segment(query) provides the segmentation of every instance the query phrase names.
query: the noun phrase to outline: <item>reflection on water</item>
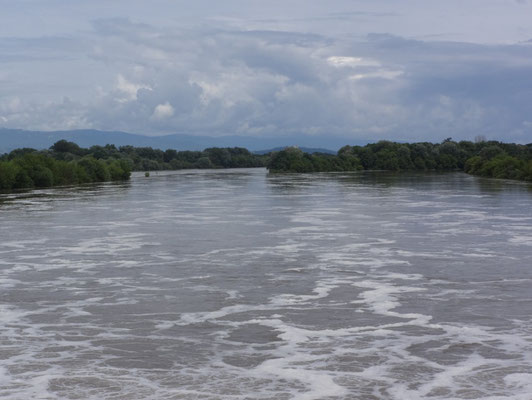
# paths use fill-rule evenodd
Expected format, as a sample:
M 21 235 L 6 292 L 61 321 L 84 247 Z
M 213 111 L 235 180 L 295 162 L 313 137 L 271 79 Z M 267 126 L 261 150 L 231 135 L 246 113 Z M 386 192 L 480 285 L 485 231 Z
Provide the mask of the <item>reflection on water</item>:
M 148 177 L 134 173 L 131 182 L 43 190 L 0 195 L 0 397 L 8 399 L 392 399 L 529 399 L 532 388 L 532 294 L 529 287 L 532 282 L 532 195 L 529 184 L 481 179 L 458 173 L 401 174 L 381 172 L 270 175 L 263 169 L 157 172 Z

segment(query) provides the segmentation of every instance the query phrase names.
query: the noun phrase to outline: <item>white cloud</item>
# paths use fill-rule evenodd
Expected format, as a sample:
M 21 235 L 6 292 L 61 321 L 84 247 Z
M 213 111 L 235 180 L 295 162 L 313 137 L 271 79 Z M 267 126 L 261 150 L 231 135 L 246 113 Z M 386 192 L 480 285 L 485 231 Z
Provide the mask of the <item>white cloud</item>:
M 167 102 L 163 104 L 158 104 L 155 108 L 153 114 L 152 113 L 152 118 L 159 120 L 165 119 L 173 116 L 175 111 L 171 104 Z
M 353 68 L 360 67 L 380 67 L 381 63 L 375 60 L 369 59 L 370 58 L 357 57 L 335 56 L 331 56 L 326 60 L 332 65 L 338 67 L 349 67 Z
M 361 73 L 352 75 L 349 78 L 353 80 L 367 79 L 369 78 L 394 79 L 400 77 L 403 73 L 403 71 L 398 71 L 382 69 L 378 69 L 378 70 L 365 73 Z
M 137 100 L 137 94 L 140 89 L 144 89 L 151 90 L 151 87 L 141 84 L 136 84 L 129 81 L 121 74 L 118 74 L 116 86 L 115 87 L 121 95 L 117 99 L 117 101 L 122 102 Z

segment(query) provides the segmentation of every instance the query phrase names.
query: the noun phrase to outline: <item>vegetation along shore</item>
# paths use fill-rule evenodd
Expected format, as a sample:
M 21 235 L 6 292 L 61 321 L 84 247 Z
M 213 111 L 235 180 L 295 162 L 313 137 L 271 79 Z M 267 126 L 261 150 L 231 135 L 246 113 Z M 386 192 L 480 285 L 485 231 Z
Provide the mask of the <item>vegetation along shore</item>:
M 132 171 L 170 170 L 189 169 L 264 167 L 267 156 L 254 154 L 243 148 L 209 148 L 202 151 L 177 151 L 171 149 L 164 151 L 147 147 L 122 146 L 118 148 L 113 145 L 95 146 L 85 149 L 72 142 L 60 140 L 46 150 L 37 150 L 29 148 L 16 149 L 7 154 L 0 156 L 0 190 L 6 191 L 16 189 L 70 185 L 97 182 L 128 180 Z
M 189 169 L 267 167 L 271 173 L 288 172 L 297 173 L 372 170 L 405 171 L 461 171 L 474 175 L 486 177 L 532 181 L 532 143 L 525 145 L 492 141 L 454 141 L 447 139 L 441 143 L 402 143 L 383 141 L 362 146 L 343 146 L 337 154 L 315 153 L 306 153 L 294 146 L 267 154 L 254 154 L 243 148 L 209 148 L 202 151 L 179 151 L 171 149 L 164 151 L 147 147 L 122 146 L 117 148 L 113 145 L 95 146 L 85 149 L 72 142 L 61 140 L 46 150 L 22 148 L 0 156 L 0 190 L 7 191 L 15 189 L 69 185 L 96 182 L 128 180 L 132 171 L 172 170 Z
M 420 143 L 399 143 L 387 141 L 381 141 L 363 146 L 344 146 L 334 155 L 317 153 L 313 154 L 307 154 L 294 147 L 272 154 L 268 164 L 268 169 L 272 172 L 321 172 L 371 170 L 408 171 L 462 171 L 470 174 L 484 177 L 532 181 L 532 143 L 524 145 L 491 141 L 480 141 L 476 142 L 466 141 L 455 142 L 449 138 L 441 143 L 435 144 L 426 142 Z

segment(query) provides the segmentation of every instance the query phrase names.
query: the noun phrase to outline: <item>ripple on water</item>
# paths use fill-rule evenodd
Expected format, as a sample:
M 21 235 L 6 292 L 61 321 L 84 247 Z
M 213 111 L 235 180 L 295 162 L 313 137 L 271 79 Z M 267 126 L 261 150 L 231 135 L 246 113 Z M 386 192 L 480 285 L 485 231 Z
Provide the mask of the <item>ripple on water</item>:
M 154 179 L 133 178 L 127 187 L 106 185 L 84 192 L 61 188 L 32 196 L 13 197 L 0 204 L 0 317 L 0 397 L 7 399 L 310 399 L 529 399 L 532 391 L 532 322 L 529 311 L 532 300 L 530 291 L 532 250 L 527 222 L 532 220 L 530 193 L 518 186 L 507 196 L 476 184 L 476 179 L 459 174 L 415 175 L 415 179 L 359 174 L 286 175 L 268 176 L 261 170 L 236 171 L 189 171 L 162 174 Z

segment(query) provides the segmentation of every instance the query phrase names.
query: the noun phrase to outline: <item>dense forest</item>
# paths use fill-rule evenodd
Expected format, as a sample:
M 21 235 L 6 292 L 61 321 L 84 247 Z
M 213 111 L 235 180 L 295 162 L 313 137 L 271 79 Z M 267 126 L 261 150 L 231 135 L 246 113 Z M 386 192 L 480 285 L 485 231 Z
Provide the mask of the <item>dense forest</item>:
M 169 149 L 164 151 L 147 147 L 141 147 L 123 146 L 118 148 L 113 145 L 95 146 L 85 149 L 72 142 L 62 140 L 57 142 L 48 149 L 39 151 L 31 148 L 17 149 L 0 157 L 0 190 L 67 185 L 83 183 L 128 180 L 131 171 L 171 170 L 195 168 L 225 168 L 258 167 L 265 166 L 266 155 L 255 155 L 242 148 L 209 148 L 202 151 L 178 151 Z
M 450 138 L 438 144 L 428 143 L 399 143 L 388 141 L 381 141 L 363 146 L 343 146 L 336 155 L 318 153 L 312 154 L 304 153 L 296 147 L 289 148 L 272 154 L 267 167 L 271 172 L 316 172 L 339 171 L 374 170 L 406 171 L 410 170 L 427 171 L 433 170 L 442 171 L 462 171 L 475 175 L 496 178 L 514 179 L 532 181 L 532 143 L 526 145 L 512 144 L 493 141 L 482 141 L 474 142 L 466 141 L 454 142 Z

